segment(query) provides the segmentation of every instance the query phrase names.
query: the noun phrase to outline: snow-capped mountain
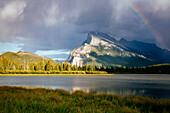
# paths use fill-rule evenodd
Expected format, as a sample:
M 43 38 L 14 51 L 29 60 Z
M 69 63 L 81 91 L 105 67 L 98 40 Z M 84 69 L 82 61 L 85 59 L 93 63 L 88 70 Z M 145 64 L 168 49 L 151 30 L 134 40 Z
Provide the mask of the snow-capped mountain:
M 144 66 L 156 64 L 165 63 L 170 63 L 170 53 L 168 50 L 162 49 L 151 43 L 146 43 L 138 41 L 128 41 L 122 38 L 119 42 L 111 36 L 108 35 L 103 33 L 93 32 L 89 32 L 91 33 L 88 33 L 87 39 L 83 44 L 76 48 L 71 51 L 69 56 L 68 61 L 69 62 L 73 64 L 82 65 L 89 64 L 101 66 L 102 64 L 106 66 L 122 66 L 120 65 L 127 66 Z

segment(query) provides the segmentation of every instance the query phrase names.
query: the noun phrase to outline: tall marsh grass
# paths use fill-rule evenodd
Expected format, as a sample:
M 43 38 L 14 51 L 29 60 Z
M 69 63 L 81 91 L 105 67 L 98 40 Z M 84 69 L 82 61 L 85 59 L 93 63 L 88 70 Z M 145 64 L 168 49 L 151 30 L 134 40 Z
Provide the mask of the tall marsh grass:
M 45 113 L 68 113 L 66 112 L 73 113 L 94 113 L 92 112 L 101 113 L 99 112 L 106 113 L 111 113 L 109 112 L 118 113 L 139 113 L 144 112 L 149 113 L 153 112 L 154 113 L 166 113 L 170 112 L 170 100 L 168 99 L 155 99 L 146 97 L 136 96 L 132 96 L 122 97 L 118 95 L 101 94 L 97 94 L 87 93 L 81 91 L 77 91 L 71 94 L 64 90 L 53 90 L 40 88 L 34 89 L 29 89 L 18 87 L 9 87 L 1 86 L 0 89 L 0 112 L 3 113 L 30 113 L 34 112 Z

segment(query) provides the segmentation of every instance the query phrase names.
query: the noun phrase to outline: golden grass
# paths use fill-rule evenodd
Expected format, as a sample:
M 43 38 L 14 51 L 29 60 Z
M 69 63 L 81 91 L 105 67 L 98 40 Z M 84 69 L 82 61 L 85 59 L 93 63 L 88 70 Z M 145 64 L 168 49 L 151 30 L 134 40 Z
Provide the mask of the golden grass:
M 170 100 L 168 99 L 157 99 L 145 97 L 137 96 L 132 96 L 122 97 L 118 95 L 100 94 L 96 95 L 98 94 L 86 93 L 81 91 L 77 91 L 71 94 L 64 90 L 54 90 L 39 88 L 32 89 L 19 87 L 13 87 L 1 86 L 0 89 L 0 112 L 3 113 L 28 113 L 32 112 L 49 113 L 57 112 L 58 113 L 68 113 L 66 112 L 73 113 L 91 113 L 96 112 L 94 113 L 106 112 L 111 113 L 109 112 L 118 113 L 137 113 L 146 112 L 161 113 L 166 113 L 170 112 Z

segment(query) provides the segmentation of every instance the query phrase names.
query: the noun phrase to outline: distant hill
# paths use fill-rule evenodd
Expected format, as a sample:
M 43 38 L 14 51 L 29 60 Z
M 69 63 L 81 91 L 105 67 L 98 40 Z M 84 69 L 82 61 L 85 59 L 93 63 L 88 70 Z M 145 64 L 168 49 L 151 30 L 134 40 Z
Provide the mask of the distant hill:
M 60 62 L 64 63 L 66 61 L 64 60 L 54 60 L 58 63 L 62 63 Z
M 39 59 L 43 61 L 44 60 L 49 60 L 53 62 L 55 62 L 55 61 L 49 58 L 38 56 L 38 55 L 27 52 L 20 51 L 18 52 L 14 53 L 16 52 L 7 52 L 1 55 L 0 54 L 0 58 L 5 57 L 11 60 L 16 59 L 17 57 L 17 59 L 22 61 L 23 60 L 27 61 L 25 62 L 30 62 L 35 61 L 35 62 L 39 60 Z
M 43 57 L 27 52 L 24 52 L 20 51 L 16 53 L 14 52 L 7 52 L 1 55 L 0 56 L 0 70 L 50 70 L 53 65 L 57 63 L 53 60 L 49 58 Z
M 162 49 L 155 44 L 153 43 L 146 43 L 139 41 L 128 41 L 122 38 L 119 42 L 111 36 L 108 35 L 103 33 L 95 32 L 90 32 L 87 37 L 86 41 L 81 45 L 70 52 L 70 55 L 67 61 L 73 64 L 82 65 L 88 64 L 101 66 L 102 64 L 106 66 L 146 66 L 165 63 L 170 63 L 170 51 L 166 50 L 167 49 Z

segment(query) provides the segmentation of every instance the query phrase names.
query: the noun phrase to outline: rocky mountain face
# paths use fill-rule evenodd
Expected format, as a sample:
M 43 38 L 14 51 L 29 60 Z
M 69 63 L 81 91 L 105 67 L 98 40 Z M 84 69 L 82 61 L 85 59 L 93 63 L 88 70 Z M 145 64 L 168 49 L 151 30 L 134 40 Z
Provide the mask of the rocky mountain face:
M 88 64 L 86 65 L 94 65 L 101 66 L 102 64 L 106 66 L 145 66 L 163 63 L 170 63 L 170 52 L 167 50 L 159 48 L 159 47 L 152 43 L 146 43 L 138 41 L 128 41 L 122 38 L 119 42 L 111 36 L 107 35 L 108 34 L 94 32 L 90 32 L 87 37 L 87 39 L 83 44 L 76 48 L 71 51 L 68 59 L 68 63 L 69 62 L 73 64 L 82 65 Z

